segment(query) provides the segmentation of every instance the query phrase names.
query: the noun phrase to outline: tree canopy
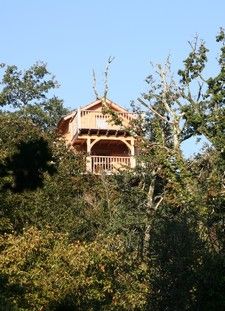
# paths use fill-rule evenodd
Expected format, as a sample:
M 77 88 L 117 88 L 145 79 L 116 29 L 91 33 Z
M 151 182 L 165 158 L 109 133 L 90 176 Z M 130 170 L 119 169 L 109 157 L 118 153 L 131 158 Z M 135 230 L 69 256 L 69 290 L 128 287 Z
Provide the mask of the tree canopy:
M 163 64 L 154 66 L 153 71 L 146 79 L 148 91 L 141 95 L 132 105 L 137 117 L 129 129 L 130 133 L 135 136 L 138 149 L 137 166 L 131 170 L 123 170 L 113 175 L 96 176 L 85 172 L 85 160 L 82 154 L 74 154 L 57 135 L 54 129 L 61 116 L 67 112 L 62 100 L 57 98 L 53 93 L 58 84 L 53 76 L 48 72 L 46 64 L 38 63 L 23 72 L 16 66 L 1 65 L 2 74 L 0 96 L 0 192 L 0 309 L 13 311 L 40 310 L 56 311 L 65 310 L 132 310 L 136 311 L 225 310 L 224 294 L 225 216 L 225 175 L 224 127 L 225 105 L 225 33 L 221 28 L 215 39 L 219 45 L 217 74 L 205 77 L 208 60 L 208 46 L 196 37 L 190 44 L 190 51 L 177 75 L 172 76 L 170 58 Z M 209 143 L 202 151 L 187 159 L 183 154 L 182 143 L 192 137 L 206 137 Z

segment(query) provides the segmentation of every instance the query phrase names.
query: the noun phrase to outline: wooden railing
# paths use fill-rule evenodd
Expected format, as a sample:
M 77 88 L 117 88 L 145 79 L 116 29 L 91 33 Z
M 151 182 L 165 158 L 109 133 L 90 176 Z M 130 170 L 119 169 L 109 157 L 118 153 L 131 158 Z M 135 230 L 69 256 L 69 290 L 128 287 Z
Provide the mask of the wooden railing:
M 77 120 L 75 121 L 76 125 L 79 129 L 83 128 L 94 129 L 113 129 L 118 130 L 129 125 L 130 121 L 134 119 L 134 114 L 132 113 L 128 113 L 116 112 L 116 115 L 121 122 L 121 125 L 116 125 L 112 120 L 112 116 L 109 114 L 105 114 L 100 111 L 86 110 L 78 110 L 77 117 L 76 115 Z
M 131 157 L 127 157 L 109 156 L 91 156 L 91 169 L 92 173 L 99 174 L 103 172 L 112 172 L 122 168 L 129 167 L 131 167 Z

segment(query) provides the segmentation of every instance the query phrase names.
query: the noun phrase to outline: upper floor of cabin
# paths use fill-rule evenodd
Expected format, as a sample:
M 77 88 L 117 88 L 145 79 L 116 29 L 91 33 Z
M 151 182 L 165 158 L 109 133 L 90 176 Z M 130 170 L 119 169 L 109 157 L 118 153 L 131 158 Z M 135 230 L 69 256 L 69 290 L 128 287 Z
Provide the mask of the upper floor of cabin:
M 122 135 L 126 135 L 128 128 L 131 122 L 135 118 L 135 114 L 130 112 L 117 104 L 107 99 L 106 100 L 100 99 L 85 106 L 80 107 L 61 119 L 58 125 L 58 130 L 61 135 L 65 136 L 68 143 L 74 141 L 79 135 L 83 134 L 94 135 L 92 134 L 103 135 L 114 135 L 118 136 Z
M 135 118 L 135 114 L 129 112 L 123 108 L 109 100 L 101 99 L 103 100 L 97 100 L 83 107 L 81 107 L 69 114 L 63 117 L 58 124 L 58 131 L 65 139 L 68 145 L 72 147 L 75 152 L 83 152 L 86 156 L 86 170 L 95 174 L 103 172 L 111 173 L 119 168 L 129 167 L 134 169 L 135 165 L 135 140 L 129 132 L 128 129 L 132 122 Z

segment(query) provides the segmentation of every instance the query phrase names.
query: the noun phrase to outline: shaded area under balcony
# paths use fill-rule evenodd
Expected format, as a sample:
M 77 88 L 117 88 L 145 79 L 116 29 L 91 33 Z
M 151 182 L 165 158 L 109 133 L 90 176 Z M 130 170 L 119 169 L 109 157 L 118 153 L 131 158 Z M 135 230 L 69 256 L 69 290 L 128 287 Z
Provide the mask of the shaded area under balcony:
M 134 162 L 134 158 L 131 154 L 130 148 L 123 141 L 115 140 L 99 140 L 91 147 L 90 154 L 87 158 L 87 170 L 92 172 L 96 174 L 103 172 L 113 172 L 119 169 L 123 169 L 125 167 L 133 167 L 135 166 Z
M 107 156 L 120 156 L 118 157 L 127 156 L 125 157 L 130 156 L 131 152 L 129 148 L 123 141 L 117 140 L 112 140 L 108 139 L 108 140 L 101 139 L 95 143 L 94 144 L 91 148 L 90 153 L 90 155 Z

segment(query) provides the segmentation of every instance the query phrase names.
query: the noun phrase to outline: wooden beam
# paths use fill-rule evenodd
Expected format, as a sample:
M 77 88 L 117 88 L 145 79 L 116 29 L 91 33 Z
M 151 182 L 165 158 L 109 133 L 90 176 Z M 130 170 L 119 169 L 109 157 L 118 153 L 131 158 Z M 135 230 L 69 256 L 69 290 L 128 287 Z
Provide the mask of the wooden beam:
M 87 138 L 87 153 L 89 156 L 91 149 L 91 142 L 90 138 L 91 137 Z

